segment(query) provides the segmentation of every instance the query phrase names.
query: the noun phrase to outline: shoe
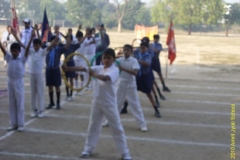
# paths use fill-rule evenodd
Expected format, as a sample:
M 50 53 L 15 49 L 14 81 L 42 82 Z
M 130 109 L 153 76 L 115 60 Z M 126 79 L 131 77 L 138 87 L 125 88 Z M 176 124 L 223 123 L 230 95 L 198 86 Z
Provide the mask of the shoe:
M 122 156 L 122 160 L 132 160 L 131 156 L 128 154 L 123 154 Z
M 70 96 L 66 99 L 69 101 L 72 101 L 73 100 L 72 96 Z
M 123 108 L 120 113 L 121 114 L 127 114 L 128 112 L 126 108 Z
M 102 127 L 109 127 L 109 124 L 107 120 L 106 120 L 102 123 Z
M 162 95 L 160 95 L 160 99 L 163 100 L 167 99 Z
M 169 88 L 165 86 L 164 88 L 163 86 L 163 91 L 167 92 L 171 92 Z
M 80 157 L 82 158 L 86 158 L 90 157 L 92 153 L 90 152 L 82 151 L 84 152 L 82 152 Z
M 17 132 L 23 132 L 24 131 L 24 127 L 23 126 L 19 126 L 17 130 L 19 131 Z
M 39 119 L 40 118 L 43 118 L 45 116 L 43 112 L 44 111 L 40 111 L 38 114 Z
M 124 103 L 124 106 L 120 113 L 121 114 L 127 114 L 128 113 L 127 109 L 128 103 L 126 100 Z
M 30 117 L 35 118 L 38 116 L 37 112 L 35 111 L 31 113 Z
M 159 109 L 160 105 L 160 104 L 158 100 L 156 100 L 156 105 Z
M 155 111 L 155 116 L 159 118 L 161 117 L 161 115 L 157 107 L 157 106 L 154 107 Z
M 142 127 L 139 129 L 143 132 L 147 132 L 148 128 L 147 130 L 147 127 Z
M 8 127 L 7 130 L 8 131 L 12 131 L 17 129 L 17 126 L 16 125 L 12 125 Z
M 57 110 L 60 110 L 61 109 L 60 104 L 57 104 L 56 107 Z
M 46 109 L 51 109 L 56 105 L 54 104 L 49 104 L 47 108 L 46 106 Z

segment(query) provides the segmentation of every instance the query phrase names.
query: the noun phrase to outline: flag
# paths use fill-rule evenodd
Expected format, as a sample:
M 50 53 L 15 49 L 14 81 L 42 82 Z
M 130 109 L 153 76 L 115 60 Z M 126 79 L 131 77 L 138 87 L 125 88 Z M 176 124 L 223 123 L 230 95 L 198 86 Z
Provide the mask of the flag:
M 49 34 L 49 23 L 46 11 L 46 8 L 45 8 L 43 17 L 42 28 L 42 33 L 41 37 L 43 42 L 48 42 L 49 37 L 50 39 Z
M 12 18 L 12 24 L 11 24 L 13 28 L 14 28 L 16 32 L 20 34 L 19 23 L 18 24 L 18 19 L 15 7 L 15 2 L 16 1 L 12 0 L 11 3 Z
M 168 58 L 170 61 L 170 65 L 172 64 L 176 57 L 176 48 L 174 34 L 174 30 L 172 21 L 171 19 L 170 25 L 168 31 L 168 35 L 166 44 L 168 45 Z

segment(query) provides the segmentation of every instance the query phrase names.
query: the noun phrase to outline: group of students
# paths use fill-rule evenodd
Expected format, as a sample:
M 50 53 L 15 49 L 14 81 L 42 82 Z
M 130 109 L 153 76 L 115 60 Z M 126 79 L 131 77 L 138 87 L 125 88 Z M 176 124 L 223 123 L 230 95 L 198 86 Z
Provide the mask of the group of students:
M 118 65 L 115 64 L 115 52 L 112 48 L 107 48 L 110 42 L 108 36 L 104 31 L 104 25 L 99 26 L 102 32 L 99 36 L 93 37 L 93 29 L 87 28 L 85 37 L 79 29 L 76 35 L 77 43 L 73 43 L 74 37 L 70 29 L 65 37 L 66 41 L 65 45 L 59 43 L 59 35 L 53 35 L 50 39 L 50 45 L 43 44 L 40 37 L 37 24 L 31 31 L 29 42 L 24 44 L 23 41 L 19 40 L 14 30 L 11 28 L 11 32 L 16 39 L 18 43 L 13 43 L 10 47 L 10 52 L 9 54 L 0 42 L 0 47 L 8 64 L 8 80 L 9 102 L 10 124 L 8 131 L 17 130 L 21 132 L 24 130 L 24 80 L 25 64 L 28 59 L 28 65 L 30 74 L 31 94 L 32 117 L 43 117 L 44 103 L 44 77 L 43 72 L 45 59 L 46 63 L 46 84 L 48 88 L 50 102 L 46 109 L 50 109 L 55 105 L 53 96 L 55 87 L 57 97 L 56 108 L 60 110 L 60 91 L 61 81 L 60 60 L 62 53 L 66 57 L 70 54 L 76 51 L 84 56 L 90 61 L 96 52 L 102 52 L 102 56 L 97 57 L 96 65 L 92 66 L 90 70 L 83 63 L 82 59 L 76 56 L 70 59 L 67 64 L 61 67 L 66 72 L 67 78 L 73 87 L 73 78 L 75 78 L 77 73 L 88 75 L 94 77 L 93 90 L 94 94 L 93 99 L 88 130 L 88 135 L 86 140 L 84 149 L 81 155 L 82 158 L 88 157 L 94 152 L 101 130 L 104 117 L 106 118 L 108 124 L 112 130 L 112 134 L 117 147 L 124 160 L 131 160 L 126 140 L 125 133 L 120 118 L 120 113 L 123 108 L 123 105 L 126 100 L 130 105 L 130 108 L 136 120 L 138 126 L 141 131 L 147 132 L 147 125 L 143 114 L 138 95 L 137 90 L 141 91 L 147 95 L 154 108 L 156 117 L 161 117 L 157 104 L 154 101 L 151 93 L 154 87 L 154 79 L 153 70 L 159 69 L 154 68 L 156 56 L 159 62 L 158 56 L 161 50 L 157 41 L 150 48 L 149 39 L 143 38 L 139 48 L 133 52 L 133 47 L 130 45 L 124 45 L 123 49 L 124 57 L 118 58 Z M 71 99 L 72 91 L 66 87 L 68 99 Z M 96 45 L 99 41 L 102 45 L 99 47 Z M 164 84 L 165 90 L 171 91 Z M 39 38 L 34 38 L 36 32 Z M 23 23 L 29 23 L 28 21 Z M 102 61 L 102 65 L 99 65 Z

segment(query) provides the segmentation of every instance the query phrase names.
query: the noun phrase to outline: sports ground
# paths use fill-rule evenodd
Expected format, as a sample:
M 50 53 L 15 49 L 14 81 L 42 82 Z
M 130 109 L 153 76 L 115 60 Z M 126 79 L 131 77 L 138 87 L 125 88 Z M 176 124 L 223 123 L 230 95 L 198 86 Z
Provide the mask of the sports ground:
M 177 58 L 173 65 L 168 67 L 168 74 L 166 78 L 165 52 L 161 53 L 162 70 L 167 86 L 171 89 L 171 93 L 163 92 L 166 99 L 165 101 L 160 101 L 161 105 L 160 110 L 163 118 L 158 118 L 154 117 L 154 111 L 145 95 L 139 93 L 143 110 L 148 126 L 148 132 L 142 132 L 138 129 L 131 113 L 121 116 L 127 139 L 131 155 L 134 160 L 230 160 L 232 127 L 230 119 L 233 105 L 235 106 L 235 123 L 236 127 L 235 144 L 235 160 L 240 158 L 240 89 L 240 48 L 238 45 L 240 37 L 226 37 L 211 35 L 180 36 L 176 35 L 177 51 Z M 9 124 L 8 109 L 8 97 L 1 93 L 0 100 L 0 160 L 50 160 L 54 159 L 71 160 L 76 160 L 80 159 L 80 154 L 82 150 L 87 132 L 88 120 L 90 112 L 91 100 L 92 91 L 85 91 L 84 96 L 74 96 L 73 101 L 65 101 L 65 87 L 62 86 L 62 110 L 46 110 L 44 118 L 30 118 L 30 88 L 28 75 L 26 73 L 25 80 L 25 116 L 26 122 L 25 131 L 21 133 L 15 131 L 9 132 L 5 131 Z M 89 160 L 117 160 L 121 158 L 115 147 L 109 128 L 103 128 L 96 150 L 96 152 Z M 119 39 L 120 33 L 109 32 L 113 47 L 121 46 L 126 43 L 131 43 L 133 33 L 122 33 Z M 7 81 L 6 68 L 0 68 L 0 88 L 6 88 Z M 48 96 L 47 88 L 45 88 L 45 104 L 48 105 Z M 166 35 L 163 35 L 162 42 L 164 43 Z M 161 88 L 160 79 L 156 79 Z

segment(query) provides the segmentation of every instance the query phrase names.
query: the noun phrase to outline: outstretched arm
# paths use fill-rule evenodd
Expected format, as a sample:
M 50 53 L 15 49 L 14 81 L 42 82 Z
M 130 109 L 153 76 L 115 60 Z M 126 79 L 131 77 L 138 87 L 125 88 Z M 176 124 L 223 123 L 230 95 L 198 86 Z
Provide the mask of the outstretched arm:
M 0 46 L 1 50 L 4 55 L 4 57 L 7 53 L 1 42 L 0 41 Z
M 100 75 L 96 74 L 93 70 L 90 70 L 89 73 L 90 75 L 100 80 L 105 81 L 111 80 L 110 76 L 106 75 Z
M 131 70 L 125 68 L 120 65 L 119 66 L 119 70 L 124 71 L 132 75 L 136 76 L 138 72 L 138 70 L 137 69 Z
M 66 65 L 62 65 L 62 70 L 65 71 L 85 71 L 86 72 L 87 71 L 86 68 L 80 67 L 67 67 Z

